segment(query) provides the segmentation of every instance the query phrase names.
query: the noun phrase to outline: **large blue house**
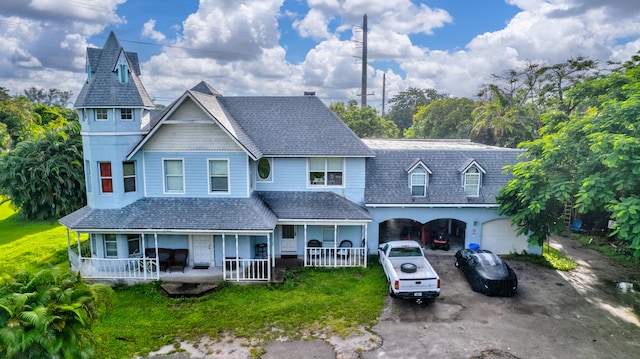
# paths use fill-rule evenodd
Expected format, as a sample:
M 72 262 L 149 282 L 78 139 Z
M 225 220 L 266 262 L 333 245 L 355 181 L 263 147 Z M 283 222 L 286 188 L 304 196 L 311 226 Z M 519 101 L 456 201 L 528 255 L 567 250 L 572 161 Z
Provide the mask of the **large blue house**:
M 374 253 L 379 242 L 399 238 L 412 238 L 427 244 L 434 232 L 444 232 L 463 246 L 474 242 L 500 253 L 529 251 L 525 237 L 518 237 L 508 219 L 496 214 L 496 193 L 510 179 L 502 170 L 505 165 L 516 162 L 519 150 L 491 147 L 464 141 L 361 140 L 314 95 L 291 97 L 224 97 L 205 81 L 197 84 L 159 112 L 141 82 L 137 54 L 125 51 L 112 32 L 102 49 L 87 48 L 87 80 L 75 103 L 82 127 L 87 206 L 59 220 L 62 225 L 77 233 L 77 240 L 69 241 L 71 266 L 86 278 L 146 280 L 191 273 L 221 273 L 227 280 L 269 280 L 277 259 L 289 257 L 301 258 L 309 266 L 367 266 L 367 253 Z M 89 249 L 80 249 L 81 234 L 89 234 Z

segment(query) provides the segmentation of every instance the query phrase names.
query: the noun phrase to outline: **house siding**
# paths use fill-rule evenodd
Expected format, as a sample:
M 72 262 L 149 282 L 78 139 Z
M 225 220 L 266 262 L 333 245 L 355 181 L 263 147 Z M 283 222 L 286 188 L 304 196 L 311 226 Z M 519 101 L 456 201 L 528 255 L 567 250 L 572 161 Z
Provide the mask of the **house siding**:
M 242 152 L 221 152 L 217 153 L 205 152 L 144 152 L 146 188 L 147 196 L 151 197 L 172 196 L 195 197 L 208 197 L 212 196 L 225 197 L 248 197 L 247 179 L 248 173 L 248 156 Z M 209 194 L 208 159 L 229 159 L 229 193 Z M 184 176 L 184 193 L 164 193 L 163 159 L 179 159 L 183 160 Z

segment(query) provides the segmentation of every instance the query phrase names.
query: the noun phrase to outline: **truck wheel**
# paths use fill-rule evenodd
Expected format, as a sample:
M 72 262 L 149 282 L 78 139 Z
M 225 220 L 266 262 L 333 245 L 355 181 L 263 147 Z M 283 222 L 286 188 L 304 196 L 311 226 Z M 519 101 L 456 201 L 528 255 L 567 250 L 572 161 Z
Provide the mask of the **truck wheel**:
M 415 264 L 411 263 L 402 263 L 400 267 L 402 272 L 407 273 L 414 273 L 417 271 L 417 267 Z
M 392 289 L 390 287 L 389 292 L 389 294 L 391 298 L 395 298 L 396 296 Z
M 449 243 L 448 245 L 447 243 L 444 248 L 445 251 L 449 251 L 450 247 Z

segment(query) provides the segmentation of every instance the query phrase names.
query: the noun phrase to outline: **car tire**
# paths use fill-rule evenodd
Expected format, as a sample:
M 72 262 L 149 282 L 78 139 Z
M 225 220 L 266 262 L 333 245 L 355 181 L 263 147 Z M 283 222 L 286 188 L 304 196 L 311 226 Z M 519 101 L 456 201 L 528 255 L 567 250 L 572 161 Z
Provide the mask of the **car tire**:
M 449 251 L 450 247 L 449 243 L 448 245 L 447 243 L 444 248 L 445 251 Z
M 432 242 L 430 246 L 431 249 L 434 250 L 436 249 L 436 247 L 435 243 Z
M 417 271 L 417 267 L 415 264 L 411 263 L 402 263 L 400 267 L 401 271 L 405 273 L 414 273 Z
M 391 298 L 395 298 L 396 296 L 392 289 L 390 287 L 389 290 L 389 294 Z

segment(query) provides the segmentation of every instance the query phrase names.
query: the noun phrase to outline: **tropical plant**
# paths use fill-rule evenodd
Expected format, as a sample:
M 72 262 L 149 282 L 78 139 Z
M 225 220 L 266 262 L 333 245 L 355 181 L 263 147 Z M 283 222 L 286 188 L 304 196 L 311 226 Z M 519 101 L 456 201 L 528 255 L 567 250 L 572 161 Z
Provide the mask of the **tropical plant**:
M 81 207 L 86 201 L 84 190 L 83 157 L 80 131 L 81 125 L 77 122 L 69 122 L 63 118 L 58 118 L 43 126 L 31 126 L 28 138 L 17 145 L 12 151 L 3 154 L 0 158 L 0 194 L 4 195 L 4 200 L 10 200 L 20 211 L 25 218 L 32 219 L 46 219 L 59 218 Z
M 109 306 L 114 297 L 113 291 L 109 286 L 99 284 L 89 285 L 83 282 L 79 276 L 67 270 L 62 271 L 46 269 L 33 274 L 25 272 L 17 273 L 13 279 L 5 279 L 0 285 L 0 356 L 7 359 L 18 358 L 92 358 L 92 338 L 90 328 Z
M 413 125 L 405 132 L 403 137 L 408 138 L 423 138 L 440 139 L 449 138 L 453 139 L 468 138 L 472 125 L 471 114 L 476 105 L 473 100 L 466 98 L 448 98 L 434 101 L 428 105 L 419 107 L 413 119 Z
M 400 92 L 391 98 L 389 101 L 391 108 L 385 117 L 393 121 L 401 131 L 411 127 L 413 123 L 413 117 L 418 111 L 419 107 L 426 106 L 435 101 L 444 99 L 448 97 L 448 94 L 439 93 L 433 89 L 426 89 L 410 88 L 405 91 Z

